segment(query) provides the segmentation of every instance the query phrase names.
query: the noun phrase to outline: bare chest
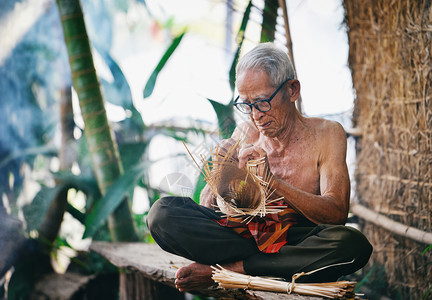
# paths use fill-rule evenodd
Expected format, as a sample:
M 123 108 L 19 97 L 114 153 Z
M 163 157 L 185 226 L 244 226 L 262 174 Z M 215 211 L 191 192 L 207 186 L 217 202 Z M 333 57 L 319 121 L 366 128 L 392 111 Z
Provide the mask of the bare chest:
M 270 166 L 272 173 L 278 178 L 304 191 L 315 194 L 320 194 L 319 158 L 319 152 L 313 144 L 303 143 L 302 144 L 296 145 L 278 152 L 267 152 Z

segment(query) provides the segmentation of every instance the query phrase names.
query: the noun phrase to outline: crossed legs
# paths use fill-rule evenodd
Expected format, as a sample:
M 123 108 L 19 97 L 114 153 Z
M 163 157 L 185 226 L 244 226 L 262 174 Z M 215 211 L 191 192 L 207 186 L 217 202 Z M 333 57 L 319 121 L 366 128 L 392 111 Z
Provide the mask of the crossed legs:
M 181 290 L 195 290 L 212 285 L 210 265 L 220 264 L 231 270 L 252 275 L 275 276 L 290 279 L 293 274 L 303 271 L 307 272 L 322 267 L 343 262 L 351 262 L 342 266 L 328 268 L 312 275 L 303 277 L 304 281 L 315 282 L 335 281 L 342 275 L 352 273 L 364 266 L 367 262 L 372 252 L 372 247 L 364 236 L 358 231 L 347 226 L 329 225 L 319 225 L 315 227 L 293 227 L 289 229 L 288 238 L 288 244 L 282 247 L 279 253 L 267 254 L 260 252 L 253 239 L 246 239 L 241 237 L 231 229 L 222 226 L 213 220 L 221 219 L 221 214 L 210 209 L 196 204 L 192 199 L 183 197 L 167 197 L 157 200 L 149 212 L 147 219 L 148 226 L 153 237 L 162 249 L 197 262 L 178 270 L 176 285 Z

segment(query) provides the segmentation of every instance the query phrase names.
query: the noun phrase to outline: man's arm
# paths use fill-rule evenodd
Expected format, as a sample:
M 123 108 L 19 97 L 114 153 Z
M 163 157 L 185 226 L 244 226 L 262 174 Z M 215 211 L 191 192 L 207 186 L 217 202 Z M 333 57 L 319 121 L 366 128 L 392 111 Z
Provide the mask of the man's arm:
M 322 130 L 321 147 L 321 153 L 319 159 L 320 189 L 321 195 L 315 195 L 301 190 L 279 179 L 274 178 L 273 186 L 280 195 L 284 196 L 285 201 L 301 213 L 311 221 L 317 224 L 345 224 L 347 217 L 349 208 L 350 186 L 350 182 L 346 162 L 346 137 L 345 132 L 340 124 L 333 122 L 324 122 L 325 126 Z

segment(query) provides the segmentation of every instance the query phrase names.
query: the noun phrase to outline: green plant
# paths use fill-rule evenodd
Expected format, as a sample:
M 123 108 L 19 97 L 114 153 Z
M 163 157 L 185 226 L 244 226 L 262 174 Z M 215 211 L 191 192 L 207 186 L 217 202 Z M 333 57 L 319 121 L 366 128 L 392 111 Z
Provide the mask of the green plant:
M 432 294 L 432 284 L 426 291 L 423 295 L 422 298 L 424 299 L 428 299 Z M 422 254 L 425 255 L 428 251 L 432 251 L 432 244 L 425 248 L 425 249 Z M 432 262 L 428 262 L 428 264 L 432 264 Z
M 123 167 L 119 157 L 117 144 L 113 137 L 112 130 L 108 121 L 105 109 L 104 101 L 94 66 L 90 44 L 88 39 L 81 6 L 79 0 L 73 1 L 66 1 L 58 0 L 57 4 L 62 22 L 62 26 L 68 52 L 74 87 L 78 95 L 82 115 L 85 125 L 84 131 L 88 145 L 92 157 L 93 167 L 101 194 L 105 195 L 113 181 L 114 181 L 123 173 Z M 134 241 L 138 240 L 135 227 L 133 221 L 130 206 L 126 197 L 116 207 L 112 215 L 109 219 L 109 227 L 113 240 L 122 241 Z
M 10 299 L 27 298 L 34 283 L 46 273 L 53 272 L 50 263 L 50 253 L 55 259 L 57 250 L 60 246 L 58 233 L 65 210 L 83 224 L 87 224 L 90 231 L 94 228 L 93 220 L 105 224 L 104 220 L 100 221 L 96 216 L 99 209 L 113 211 L 126 194 L 133 194 L 133 184 L 153 190 L 143 178 L 136 179 L 146 173 L 149 163 L 139 164 L 148 149 L 148 145 L 154 136 L 161 134 L 178 139 L 183 139 L 184 134 L 177 129 L 163 128 L 152 128 L 148 131 L 133 103 L 130 88 L 120 68 L 104 47 L 96 47 L 111 73 L 113 82 L 101 80 L 104 91 L 108 101 L 119 105 L 130 113 L 125 120 L 119 122 L 115 132 L 118 141 L 119 157 L 124 167 L 128 170 L 112 190 L 114 195 L 121 195 L 114 201 L 109 200 L 105 207 L 96 205 L 103 198 L 95 178 L 88 149 L 88 140 L 85 135 L 75 139 L 73 131 L 80 131 L 68 114 L 59 118 L 59 103 L 64 101 L 56 97 L 59 90 L 70 92 L 70 80 L 67 75 L 60 80 L 64 80 L 59 87 L 58 69 L 67 70 L 65 55 L 56 53 L 53 49 L 65 49 L 58 46 L 59 41 L 51 36 L 51 31 L 58 30 L 59 26 L 51 26 L 58 18 L 55 5 L 34 27 L 37 32 L 43 24 L 48 37 L 42 47 L 31 31 L 14 50 L 11 58 L 0 66 L 0 74 L 8 74 L 0 83 L 0 89 L 7 99 L 17 99 L 13 101 L 1 101 L 3 119 L 8 135 L 1 135 L 0 152 L 0 193 L 7 196 L 12 215 L 20 214 L 21 209 L 16 203 L 16 198 L 20 195 L 23 181 L 27 179 L 20 170 L 24 164 L 30 167 L 31 171 L 44 171 L 44 177 L 39 179 L 40 189 L 30 203 L 25 205 L 22 209 L 27 225 L 24 235 L 25 240 L 13 263 L 15 268 L 8 291 Z M 51 172 L 48 168 L 51 161 L 57 159 L 61 152 L 50 142 L 59 119 L 65 120 L 65 130 L 62 134 L 71 138 L 60 147 L 69 148 L 69 154 L 75 152 L 71 157 L 79 167 L 80 175 L 74 175 L 70 169 L 61 169 L 57 172 Z M 84 209 L 80 210 L 67 201 L 68 191 L 81 191 L 86 200 Z M 99 226 L 99 230 L 91 236 L 96 239 L 110 239 L 106 226 Z M 27 134 L 17 143 L 10 143 L 19 132 Z M 0 217 L 4 221 L 5 208 L 0 200 Z M 71 107 L 71 97 L 64 92 L 66 106 Z M 132 172 L 137 177 L 125 186 L 124 179 L 130 178 Z M 24 74 L 19 82 L 15 83 L 15 72 Z M 61 247 L 71 247 L 63 239 Z M 94 263 L 86 263 L 91 269 L 84 272 L 91 272 Z M 21 66 L 32 71 L 16 69 Z M 59 56 L 64 64 L 56 62 Z M 17 122 L 13 119 L 17 117 L 23 121 Z M 131 216 L 133 226 L 136 216 Z M 75 30 L 84 26 L 73 26 Z M 20 116 L 21 111 L 29 114 Z M 64 208 L 58 209 L 57 202 Z M 7 269 L 2 269 L 1 277 Z M 43 228 L 50 229 L 48 234 Z M 21 60 L 23 64 L 14 63 Z M 15 241 L 21 240 L 14 236 Z M 72 113 L 65 108 L 66 113 Z M 19 97 L 12 93 L 19 93 Z

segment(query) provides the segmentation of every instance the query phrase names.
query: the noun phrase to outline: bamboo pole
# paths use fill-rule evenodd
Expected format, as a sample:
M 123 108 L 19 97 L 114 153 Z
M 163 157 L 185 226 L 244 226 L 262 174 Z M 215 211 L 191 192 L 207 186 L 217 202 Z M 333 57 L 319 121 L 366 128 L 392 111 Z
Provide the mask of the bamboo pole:
M 290 31 L 288 15 L 286 0 L 278 0 L 280 8 L 282 9 L 284 22 L 285 31 L 286 39 L 286 45 L 288 49 L 288 54 L 293 66 L 294 72 L 296 74 L 295 62 L 294 61 L 293 52 L 292 41 Z M 300 94 L 299 97 L 296 102 L 296 106 L 298 110 L 301 114 L 303 110 L 302 107 L 302 99 Z
M 419 242 L 426 244 L 432 244 L 432 233 L 423 231 L 416 228 L 405 225 L 395 221 L 385 216 L 375 212 L 367 208 L 360 204 L 355 203 L 351 205 L 351 211 L 356 215 L 370 222 L 391 232 L 410 239 Z
M 362 133 L 360 128 L 356 127 L 352 128 L 345 128 L 345 131 L 347 135 L 355 137 L 362 137 Z

